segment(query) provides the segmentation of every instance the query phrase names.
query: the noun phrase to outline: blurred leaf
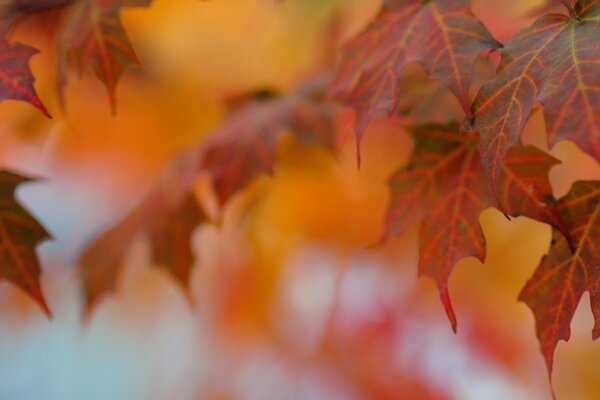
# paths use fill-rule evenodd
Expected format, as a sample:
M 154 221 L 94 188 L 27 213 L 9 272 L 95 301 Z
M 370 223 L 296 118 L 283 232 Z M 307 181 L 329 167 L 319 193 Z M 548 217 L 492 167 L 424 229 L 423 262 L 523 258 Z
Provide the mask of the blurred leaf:
M 115 92 L 117 84 L 125 68 L 132 65 L 137 66 L 142 65 L 131 44 L 128 36 L 122 24 L 120 14 L 122 7 L 148 7 L 153 0 L 79 0 L 70 10 L 59 39 L 58 77 L 57 84 L 61 98 L 66 81 L 68 59 L 72 58 L 76 62 L 80 75 L 86 67 L 90 67 L 107 88 L 112 110 L 116 112 L 116 103 Z
M 237 192 L 243 189 L 259 175 L 272 172 L 277 144 L 282 134 L 289 129 L 299 141 L 320 144 L 333 149 L 335 128 L 333 119 L 335 108 L 322 102 L 322 92 L 326 81 L 322 78 L 309 82 L 294 92 L 278 97 L 267 96 L 266 100 L 254 96 L 246 97 L 249 101 L 245 106 L 237 105 L 221 127 L 208 139 L 180 156 L 166 171 L 153 189 L 132 212 L 116 225 L 97 238 L 81 255 L 82 285 L 88 314 L 100 297 L 114 288 L 123 259 L 132 240 L 141 233 L 149 234 L 154 258 L 158 262 L 163 263 L 187 290 L 193 261 L 190 245 L 191 235 L 199 223 L 207 222 L 207 217 L 195 202 L 191 190 L 196 177 L 206 172 L 211 178 L 219 201 L 222 206 Z
M 51 237 L 43 226 L 32 217 L 29 212 L 17 203 L 13 193 L 20 184 L 32 180 L 5 170 L 0 170 L 0 279 L 6 279 L 30 295 L 40 306 L 45 313 L 50 317 L 50 312 L 40 288 L 40 271 L 39 262 L 34 248 L 41 242 Z

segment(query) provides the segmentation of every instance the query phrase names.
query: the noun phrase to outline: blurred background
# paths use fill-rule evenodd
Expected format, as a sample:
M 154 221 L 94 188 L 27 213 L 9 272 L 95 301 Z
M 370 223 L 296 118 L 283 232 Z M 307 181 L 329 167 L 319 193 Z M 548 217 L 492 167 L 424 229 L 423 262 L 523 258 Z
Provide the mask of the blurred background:
M 116 295 L 104 299 L 88 323 L 81 321 L 82 304 L 77 283 L 76 257 L 88 241 L 131 209 L 173 157 L 215 129 L 226 115 L 223 98 L 268 87 L 284 92 L 335 62 L 339 43 L 365 26 L 380 6 L 375 0 L 156 0 L 149 9 L 126 9 L 121 17 L 146 70 L 128 70 L 117 88 L 118 114 L 113 116 L 103 87 L 90 71 L 68 82 L 66 112 L 62 114 L 54 92 L 54 43 L 39 15 L 18 25 L 11 38 L 42 49 L 31 61 L 39 94 L 56 118 L 49 120 L 28 104 L 6 101 L 0 105 L 1 164 L 26 174 L 48 178 L 19 188 L 18 197 L 44 224 L 56 238 L 38 247 L 43 267 L 42 288 L 55 317 L 49 321 L 28 297 L 6 283 L 0 285 L 0 400 L 125 399 L 550 399 L 551 393 L 530 310 L 517 300 L 518 293 L 549 247 L 551 228 L 523 217 L 509 221 L 492 208 L 480 216 L 489 250 L 485 264 L 470 258 L 460 262 L 450 280 L 450 290 L 458 317 L 458 334 L 453 335 L 432 280 L 417 280 L 417 228 L 376 248 L 371 247 L 382 235 L 384 214 L 389 200 L 386 179 L 409 158 L 412 143 L 396 119 L 374 122 L 363 140 L 361 170 L 356 168 L 351 116 L 340 116 L 341 149 L 337 155 L 284 140 L 279 148 L 274 177 L 262 177 L 228 204 L 219 225 L 204 225 L 193 236 L 196 264 L 192 277 L 192 305 L 169 274 L 151 265 L 149 249 L 143 239 L 131 246 Z M 592 318 L 587 293 L 575 316 L 570 343 L 560 342 L 555 356 L 554 387 L 558 399 L 600 399 L 600 345 L 591 341 Z M 556 196 L 564 195 L 575 179 L 600 178 L 599 165 L 568 142 L 546 149 L 542 113 L 534 112 L 524 139 L 549 151 L 564 163 L 552 169 L 551 178 Z M 473 0 L 473 11 L 500 41 L 530 23 L 542 0 Z M 444 88 L 434 87 L 421 110 L 439 109 L 438 101 L 452 102 Z M 407 72 L 406 87 L 424 77 L 417 68 Z M 445 118 L 457 108 L 449 102 Z

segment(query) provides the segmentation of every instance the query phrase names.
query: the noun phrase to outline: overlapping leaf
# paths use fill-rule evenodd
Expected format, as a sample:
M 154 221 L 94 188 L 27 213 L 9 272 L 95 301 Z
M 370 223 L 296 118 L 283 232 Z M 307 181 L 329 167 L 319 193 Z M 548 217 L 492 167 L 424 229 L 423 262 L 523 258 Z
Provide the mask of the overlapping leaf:
M 522 291 L 520 297 L 532 310 L 535 316 L 537 334 L 549 373 L 552 371 L 554 351 L 559 340 L 568 340 L 570 336 L 570 325 L 577 306 L 584 292 L 590 291 L 592 308 L 595 318 L 593 334 L 594 340 L 600 336 L 600 181 L 581 181 L 575 183 L 569 193 L 557 203 L 558 209 L 573 239 L 576 251 L 571 250 L 563 237 L 555 232 L 552 247 Z
M 382 112 L 393 113 L 397 108 L 400 90 L 399 83 L 400 73 L 408 62 L 418 61 L 430 77 L 444 83 L 457 97 L 467 116 L 471 117 L 469 90 L 472 81 L 473 63 L 483 50 L 501 46 L 469 10 L 469 2 L 465 0 L 386 0 L 379 14 L 367 29 L 347 45 L 339 71 L 338 79 L 333 86 L 333 92 L 344 98 L 346 103 L 354 108 L 357 114 L 356 134 L 359 140 L 370 121 Z
M 35 48 L 19 43 L 8 43 L 7 36 L 16 21 L 25 16 L 35 13 L 71 4 L 76 0 L 25 0 L 21 1 L 13 0 L 0 3 L 0 100 L 7 99 L 21 100 L 28 102 L 50 117 L 48 112 L 36 93 L 34 87 L 34 79 L 29 66 L 30 58 L 38 52 Z
M 166 170 L 153 189 L 134 210 L 113 227 L 106 231 L 91 243 L 80 256 L 81 278 L 85 300 L 85 310 L 88 314 L 102 296 L 115 290 L 120 268 L 131 244 L 140 234 L 148 237 L 152 251 L 153 261 L 158 265 L 167 269 L 187 293 L 190 273 L 194 260 L 191 245 L 191 236 L 196 227 L 207 220 L 206 215 L 197 203 L 195 198 L 189 191 L 195 177 L 194 153 L 188 153 Z
M 46 314 L 50 316 L 50 311 L 42 294 L 40 286 L 40 267 L 35 248 L 41 242 L 51 237 L 43 226 L 32 217 L 15 199 L 14 192 L 19 185 L 31 180 L 5 170 L 0 170 L 0 280 L 6 280 L 12 283 L 30 295 L 40 306 Z
M 334 148 L 334 107 L 310 96 L 311 87 L 304 87 L 299 92 L 285 97 L 254 102 L 240 110 L 227 122 L 215 137 L 215 141 L 207 143 L 205 152 L 201 162 L 201 169 L 210 175 L 219 201 L 222 205 L 235 193 L 261 174 L 271 174 L 279 137 L 289 129 L 299 142 L 320 144 L 330 149 Z
M 74 59 L 80 72 L 90 66 L 107 88 L 112 108 L 114 113 L 116 106 L 115 92 L 118 81 L 125 69 L 129 66 L 142 66 L 132 46 L 128 36 L 121 22 L 120 12 L 123 7 L 148 7 L 153 0 L 79 0 L 70 11 L 69 17 L 63 28 L 59 45 L 58 87 L 61 94 L 66 80 L 67 60 L 70 58 Z
M 107 88 L 113 113 L 116 107 L 115 91 L 118 82 L 125 69 L 132 65 L 142 66 L 121 23 L 120 10 L 126 7 L 148 7 L 153 0 L 44 0 L 36 1 L 30 0 L 20 1 L 14 0 L 0 5 L 0 36 L 5 37 L 16 20 L 24 16 L 59 7 L 69 6 L 67 18 L 62 27 L 58 43 L 58 65 L 57 88 L 62 102 L 63 91 L 67 78 L 67 71 L 69 59 L 74 61 L 80 73 L 87 67 L 91 68 Z M 25 50 L 23 45 L 9 45 L 3 42 L 0 49 L 3 54 L 1 60 L 12 65 L 0 65 L 0 70 L 3 74 L 3 81 L 12 80 L 10 88 L 2 88 L 1 98 L 15 98 L 28 101 L 48 115 L 46 110 L 33 91 L 33 79 L 28 67 L 29 57 L 35 53 L 34 49 Z M 15 79 L 15 70 L 22 74 L 16 77 L 22 79 Z
M 209 174 L 219 202 L 224 205 L 236 192 L 241 190 L 260 174 L 272 172 L 277 143 L 282 134 L 289 130 L 300 141 L 319 143 L 329 148 L 333 147 L 334 129 L 334 109 L 320 100 L 323 83 L 319 81 L 283 97 L 251 101 L 235 110 L 222 127 L 210 138 L 179 157 L 163 176 L 155 187 L 129 215 L 116 225 L 101 235 L 85 250 L 80 259 L 83 290 L 88 314 L 101 297 L 115 288 L 122 261 L 133 239 L 142 233 L 149 236 L 154 260 L 168 269 L 187 291 L 193 259 L 190 241 L 192 233 L 199 225 L 208 219 L 191 192 L 193 183 L 199 174 Z
M 420 238 L 419 274 L 432 277 L 437 283 L 442 301 L 454 330 L 456 329 L 456 319 L 450 300 L 447 284 L 449 276 L 455 264 L 464 257 L 473 256 L 483 260 L 485 256 L 485 242 L 479 223 L 479 215 L 485 209 L 494 206 L 495 202 L 485 178 L 478 150 L 478 137 L 474 135 L 459 135 L 458 123 L 445 126 L 433 125 L 412 128 L 415 144 L 415 149 L 411 160 L 390 179 L 392 197 L 386 220 L 387 236 L 401 235 L 414 222 L 421 221 Z M 553 225 L 564 231 L 564 226 L 555 208 L 550 185 L 547 179 L 548 169 L 557 163 L 555 159 L 534 147 L 514 147 L 504 165 L 504 200 L 512 216 L 524 215 Z
M 502 161 L 511 146 L 516 144 L 535 102 L 539 101 L 542 105 L 547 127 L 549 143 L 553 144 L 560 140 L 572 140 L 582 149 L 600 160 L 600 49 L 598 34 L 600 28 L 600 2 L 596 0 L 578 0 L 571 9 L 572 16 L 553 14 L 541 18 L 529 27 L 516 34 L 502 50 L 502 60 L 497 78 L 483 87 L 478 94 L 473 109 L 475 119 L 474 128 L 481 133 L 481 151 L 484 165 L 496 190 L 501 175 Z
M 17 14 L 30 14 L 44 11 L 73 4 L 79 0 L 14 0 L 10 1 L 4 1 L 2 9 L 4 15 Z
M 32 14 L 70 5 L 74 3 L 77 0 L 5 0 L 0 3 L 0 34 L 4 37 L 15 21 L 22 17 Z
M 527 12 L 525 16 L 530 17 L 536 18 L 544 15 L 563 12 L 566 8 L 571 16 L 575 17 L 573 6 L 576 0 L 545 0 L 542 4 L 538 5 L 532 9 Z
M 46 108 L 38 96 L 33 85 L 35 80 L 29 66 L 30 58 L 39 51 L 30 46 L 19 43 L 14 43 L 10 44 L 4 40 L 0 40 L 0 100 L 12 99 L 15 100 L 26 101 L 34 106 L 47 116 L 50 116 Z

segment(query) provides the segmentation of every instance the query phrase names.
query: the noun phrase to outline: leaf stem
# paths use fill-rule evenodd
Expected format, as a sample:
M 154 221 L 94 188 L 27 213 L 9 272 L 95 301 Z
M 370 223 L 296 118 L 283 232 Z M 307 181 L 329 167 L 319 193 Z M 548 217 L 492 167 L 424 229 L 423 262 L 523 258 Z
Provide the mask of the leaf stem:
M 568 11 L 570 19 L 573 20 L 575 20 L 580 22 L 581 20 L 580 16 L 577 13 L 572 5 L 569 0 L 560 0 L 561 4 L 563 4 Z

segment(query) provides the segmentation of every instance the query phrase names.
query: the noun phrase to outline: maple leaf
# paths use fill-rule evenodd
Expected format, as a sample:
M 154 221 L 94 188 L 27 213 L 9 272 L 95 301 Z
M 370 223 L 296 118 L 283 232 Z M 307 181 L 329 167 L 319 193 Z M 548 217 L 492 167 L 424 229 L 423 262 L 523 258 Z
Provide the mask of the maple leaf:
M 86 248 L 79 258 L 83 294 L 85 299 L 85 314 L 89 316 L 93 308 L 104 295 L 115 290 L 119 272 L 131 243 L 139 236 L 144 235 L 149 238 L 153 260 L 157 265 L 166 269 L 182 287 L 185 293 L 189 295 L 189 277 L 194 262 L 191 245 L 191 237 L 195 228 L 203 222 L 207 222 L 208 218 L 189 189 L 195 178 L 195 152 L 188 152 L 167 169 L 153 188 L 134 209 L 117 224 L 100 235 Z
M 156 264 L 164 266 L 183 286 L 187 293 L 189 289 L 189 283 L 191 268 L 194 262 L 190 240 L 194 231 L 200 224 L 208 221 L 208 217 L 193 196 L 188 195 L 177 208 L 167 224 L 156 224 L 151 228 L 150 239 L 153 259 Z
M 8 31 L 12 26 L 15 21 L 24 16 L 57 8 L 69 5 L 75 2 L 77 0 L 6 0 L 0 3 L 0 34 L 5 38 Z
M 215 135 L 216 140 L 208 142 L 201 163 L 201 169 L 210 175 L 220 204 L 225 204 L 234 193 L 240 190 L 261 174 L 272 174 L 276 148 L 282 134 L 289 130 L 299 142 L 320 144 L 333 151 L 335 138 L 333 134 L 335 130 L 334 121 L 335 107 L 311 97 L 311 87 L 307 86 L 292 94 L 282 97 L 255 101 L 236 112 Z
M 46 11 L 51 9 L 71 5 L 79 0 L 13 0 L 3 4 L 1 8 L 4 15 L 19 13 L 24 14 L 29 14 Z
M 197 203 L 192 190 L 195 179 L 202 174 L 210 175 L 218 200 L 222 205 L 259 175 L 272 172 L 277 144 L 281 136 L 287 131 L 291 131 L 299 142 L 319 143 L 329 148 L 334 147 L 334 116 L 336 108 L 322 101 L 323 79 L 317 79 L 284 96 L 274 97 L 269 96 L 265 99 L 249 97 L 245 106 L 238 105 L 220 129 L 207 139 L 177 158 L 150 192 L 135 209 L 114 226 L 98 237 L 82 254 L 79 260 L 82 272 L 81 276 L 87 315 L 103 295 L 114 290 L 123 259 L 133 239 L 142 234 L 149 236 L 154 261 L 166 267 L 181 284 L 187 292 L 193 260 L 191 245 L 191 235 L 200 224 L 208 221 L 208 217 Z
M 537 18 L 549 14 L 553 14 L 562 12 L 566 8 L 571 16 L 575 16 L 573 6 L 574 0 L 545 0 L 543 3 L 532 8 L 532 9 L 525 13 L 524 17 L 528 17 Z
M 13 99 L 27 101 L 44 113 L 47 117 L 51 117 L 49 113 L 37 95 L 33 86 L 34 78 L 29 67 L 29 61 L 32 56 L 38 53 L 38 49 L 19 43 L 9 44 L 6 39 L 8 34 L 15 22 L 23 17 L 40 12 L 73 4 L 76 0 L 14 0 L 0 4 L 0 41 L 0 99 Z
M 575 183 L 568 194 L 557 202 L 558 210 L 572 236 L 576 251 L 571 251 L 565 239 L 560 234 L 554 233 L 552 246 L 548 255 L 544 257 L 533 275 L 521 292 L 519 299 L 527 304 L 535 314 L 537 334 L 550 376 L 552 371 L 554 351 L 559 340 L 569 341 L 570 333 L 570 325 L 577 306 L 584 292 L 589 290 L 595 321 L 593 339 L 600 337 L 600 256 L 598 250 L 600 243 L 600 181 L 580 181 Z
M 28 102 L 37 108 L 48 117 L 51 116 L 35 91 L 34 84 L 35 80 L 29 66 L 30 58 L 39 52 L 35 48 L 19 43 L 11 43 L 1 40 L 0 43 L 0 100 L 10 99 L 24 101 Z
M 63 89 L 66 83 L 67 61 L 70 58 L 74 59 L 80 74 L 88 66 L 92 68 L 98 78 L 103 82 L 107 89 L 113 114 L 116 109 L 116 101 L 115 94 L 117 83 L 125 69 L 130 66 L 143 66 L 132 46 L 128 36 L 121 22 L 120 12 L 123 7 L 148 7 L 153 0 L 79 0 L 73 7 L 63 28 L 59 43 L 58 72 L 57 84 L 61 100 Z
M 49 234 L 42 225 L 33 218 L 30 213 L 17 202 L 14 196 L 15 189 L 22 183 L 32 180 L 5 170 L 0 170 L 0 280 L 5 279 L 12 283 L 30 295 L 40 306 L 45 313 L 50 317 L 50 312 L 40 288 L 40 268 L 38 259 L 34 248 L 42 241 L 50 238 Z
M 359 141 L 371 120 L 383 112 L 390 115 L 396 111 L 400 95 L 399 77 L 406 64 L 416 61 L 424 68 L 428 76 L 445 84 L 457 97 L 467 116 L 471 117 L 469 89 L 471 85 L 474 61 L 485 49 L 493 49 L 501 46 L 471 12 L 467 0 L 387 0 L 375 20 L 345 48 L 337 79 L 331 91 L 356 110 L 357 119 L 355 132 Z
M 600 160 L 600 78 L 597 67 L 600 59 L 600 47 L 597 42 L 597 32 L 600 27 L 600 3 L 596 0 L 578 0 L 573 7 L 567 4 L 574 17 L 554 14 L 540 18 L 529 27 L 517 33 L 502 50 L 502 59 L 497 77 L 480 89 L 473 106 L 474 128 L 481 133 L 481 151 L 484 164 L 495 192 L 500 178 L 502 162 L 509 148 L 517 143 L 535 102 L 541 102 L 546 123 L 550 145 L 565 139 L 572 140 L 583 150 Z
M 447 285 L 448 279 L 455 264 L 464 257 L 473 256 L 483 261 L 485 256 L 485 242 L 479 223 L 479 215 L 486 209 L 495 205 L 494 197 L 486 181 L 478 150 L 478 136 L 474 134 L 459 135 L 459 126 L 455 123 L 447 125 L 424 125 L 411 128 L 415 143 L 414 152 L 408 164 L 393 175 L 389 182 L 392 194 L 391 202 L 386 217 L 386 237 L 400 235 L 415 222 L 420 222 L 419 276 L 427 275 L 435 280 L 452 327 L 456 332 L 456 317 L 452 308 Z M 548 169 L 559 162 L 536 147 L 514 147 L 504 165 L 504 199 L 511 215 L 523 215 L 549 223 L 564 231 L 565 227 L 555 207 L 551 189 L 547 176 Z

